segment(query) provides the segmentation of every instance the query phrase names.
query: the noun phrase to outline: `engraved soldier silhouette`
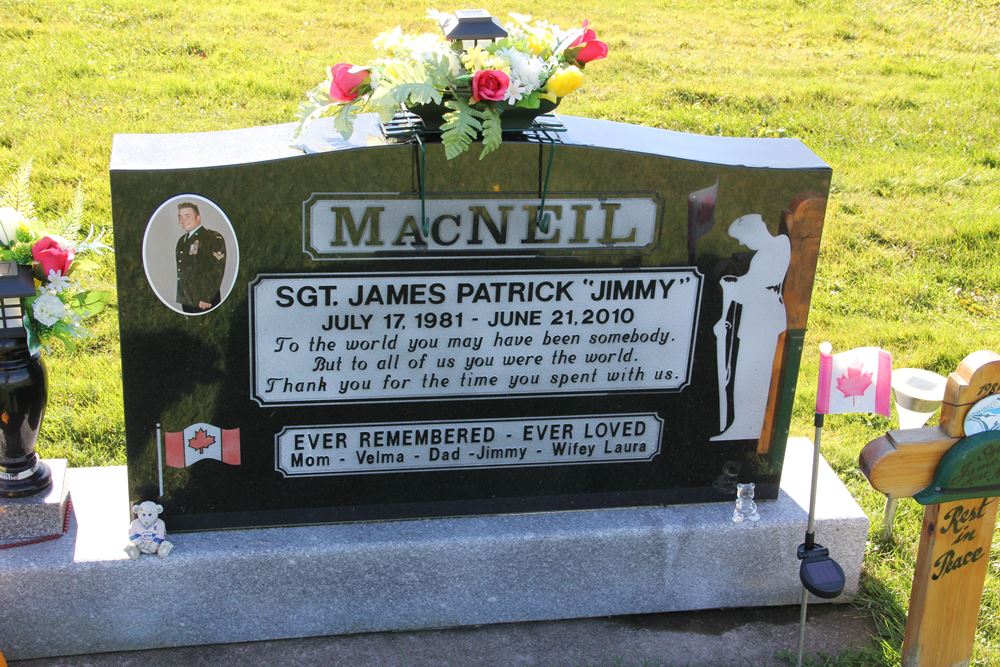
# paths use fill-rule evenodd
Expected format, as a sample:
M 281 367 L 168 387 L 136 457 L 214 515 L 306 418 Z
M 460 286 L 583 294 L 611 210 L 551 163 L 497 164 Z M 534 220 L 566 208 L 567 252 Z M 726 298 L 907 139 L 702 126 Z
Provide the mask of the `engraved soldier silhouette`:
M 771 236 L 760 214 L 749 214 L 738 218 L 729 226 L 729 235 L 754 252 L 746 274 L 739 276 L 725 276 L 720 280 L 723 296 L 721 317 L 713 329 L 717 339 L 717 356 L 720 402 L 720 434 L 710 439 L 715 441 L 728 440 L 756 439 L 760 437 L 769 390 L 771 371 L 779 335 L 786 329 L 786 312 L 780 291 L 790 262 L 790 241 L 785 235 Z M 733 414 L 729 415 L 729 404 Z
M 198 206 L 191 202 L 183 202 L 178 205 L 178 224 L 184 232 L 178 240 L 175 252 L 177 272 L 177 292 L 176 299 L 185 313 L 203 313 L 217 306 L 221 300 L 221 286 L 226 264 L 226 242 L 220 233 L 202 226 Z

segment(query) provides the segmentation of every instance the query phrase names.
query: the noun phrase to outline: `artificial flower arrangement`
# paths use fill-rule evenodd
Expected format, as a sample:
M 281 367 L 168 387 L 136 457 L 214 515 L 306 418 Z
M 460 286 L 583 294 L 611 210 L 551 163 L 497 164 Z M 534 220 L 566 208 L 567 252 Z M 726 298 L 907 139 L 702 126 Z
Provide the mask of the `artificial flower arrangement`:
M 352 134 L 354 116 L 365 111 L 378 113 L 383 123 L 389 122 L 401 107 L 414 109 L 426 105 L 444 105 L 441 138 L 448 160 L 466 151 L 477 137 L 482 136 L 481 158 L 498 148 L 502 141 L 502 114 L 513 109 L 539 109 L 545 100 L 551 109 L 564 97 L 583 85 L 585 64 L 607 57 L 608 49 L 585 20 L 580 28 L 565 31 L 544 21 L 531 21 L 531 17 L 512 14 L 513 23 L 503 26 L 507 36 L 480 46 L 465 47 L 461 41 L 450 42 L 442 34 L 405 35 L 398 26 L 372 40 L 377 53 L 375 60 L 363 65 L 340 63 L 329 68 L 327 79 L 307 94 L 307 98 L 300 106 L 296 139 L 308 123 L 330 110 L 335 111 L 334 127 L 346 140 Z M 432 10 L 428 14 L 442 26 L 454 17 Z
M 12 261 L 32 269 L 35 280 L 35 295 L 23 299 L 23 324 L 28 333 L 28 347 L 36 355 L 42 346 L 48 350 L 55 339 L 61 340 L 69 350 L 75 349 L 75 340 L 89 334 L 81 322 L 103 310 L 111 292 L 84 289 L 74 278 L 97 265 L 85 257 L 88 253 L 97 254 L 111 249 L 100 240 L 104 233 L 95 234 L 93 227 L 84 239 L 80 238 L 83 209 L 83 191 L 78 186 L 68 212 L 44 224 L 36 217 L 34 204 L 29 192 L 31 161 L 16 171 L 9 183 L 0 193 L 0 261 Z

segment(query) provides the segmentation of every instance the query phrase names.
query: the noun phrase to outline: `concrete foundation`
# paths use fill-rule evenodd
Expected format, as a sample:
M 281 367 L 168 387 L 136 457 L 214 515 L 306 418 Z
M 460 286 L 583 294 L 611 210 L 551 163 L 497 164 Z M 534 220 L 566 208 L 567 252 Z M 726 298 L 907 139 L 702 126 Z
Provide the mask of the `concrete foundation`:
M 75 514 L 69 533 L 59 540 L 0 552 L 0 650 L 9 659 L 353 633 L 701 609 L 796 604 L 800 596 L 796 545 L 802 541 L 808 510 L 811 445 L 802 439 L 789 442 L 779 499 L 759 503 L 760 521 L 753 526 L 732 524 L 732 503 L 278 528 L 169 535 L 175 550 L 166 560 L 151 555 L 129 562 L 124 552 L 129 522 L 125 469 L 118 467 L 69 470 L 69 483 Z M 848 575 L 844 602 L 856 593 L 869 521 L 837 477 L 824 462 L 820 472 L 816 533 Z

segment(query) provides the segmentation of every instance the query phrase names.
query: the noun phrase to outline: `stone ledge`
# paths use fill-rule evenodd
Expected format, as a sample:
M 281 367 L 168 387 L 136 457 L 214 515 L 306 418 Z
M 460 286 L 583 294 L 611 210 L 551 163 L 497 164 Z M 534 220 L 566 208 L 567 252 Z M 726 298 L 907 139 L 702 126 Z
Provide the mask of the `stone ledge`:
M 74 518 L 69 533 L 59 540 L 10 550 L 0 555 L 0 578 L 18 585 L 0 587 L 0 652 L 14 659 L 110 651 L 520 621 L 732 607 L 796 604 L 800 595 L 795 547 L 802 540 L 806 522 L 811 444 L 802 439 L 789 441 L 779 499 L 758 503 L 762 519 L 752 528 L 731 523 L 732 503 L 399 521 L 177 534 L 170 537 L 176 548 L 167 560 L 147 556 L 133 563 L 122 552 L 129 522 L 125 469 L 120 467 L 70 470 L 69 479 L 74 501 Z M 843 602 L 856 593 L 869 521 L 826 463 L 821 466 L 816 535 L 843 567 L 848 579 Z
M 23 498 L 0 498 L 0 543 L 48 536 L 62 533 L 68 492 L 66 481 L 67 459 L 49 459 L 44 461 L 51 470 L 52 487 L 46 492 Z

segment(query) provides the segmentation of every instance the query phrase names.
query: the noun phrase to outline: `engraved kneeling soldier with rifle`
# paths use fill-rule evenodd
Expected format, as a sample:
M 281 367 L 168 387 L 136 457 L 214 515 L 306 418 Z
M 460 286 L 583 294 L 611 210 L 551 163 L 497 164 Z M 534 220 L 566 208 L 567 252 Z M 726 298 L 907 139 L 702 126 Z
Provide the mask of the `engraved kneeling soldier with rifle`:
M 713 328 L 717 343 L 717 368 L 719 387 L 720 434 L 709 438 L 714 441 L 760 438 L 766 408 L 771 370 L 780 334 L 786 330 L 787 317 L 782 295 L 782 286 L 790 263 L 791 253 L 788 237 L 784 234 L 772 235 L 760 214 L 748 214 L 737 219 L 729 226 L 729 235 L 754 252 L 745 275 L 723 276 L 720 281 L 723 299 L 721 317 Z
M 178 239 L 175 252 L 177 271 L 177 294 L 176 299 L 185 313 L 200 313 L 208 311 L 218 305 L 221 300 L 221 286 L 226 264 L 226 242 L 220 233 L 202 226 L 198 205 L 190 202 L 183 202 L 178 205 L 178 224 L 185 233 Z

